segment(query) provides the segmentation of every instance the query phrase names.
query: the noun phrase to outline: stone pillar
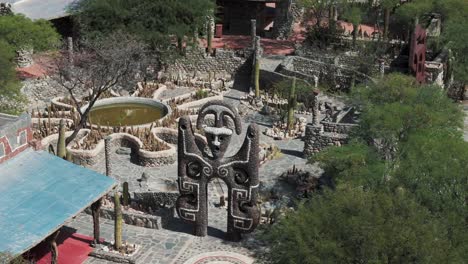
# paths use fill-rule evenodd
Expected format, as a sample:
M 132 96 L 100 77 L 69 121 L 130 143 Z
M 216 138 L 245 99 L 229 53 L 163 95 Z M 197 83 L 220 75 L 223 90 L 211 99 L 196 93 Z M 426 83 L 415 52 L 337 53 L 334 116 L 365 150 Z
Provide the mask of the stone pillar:
M 379 61 L 379 67 L 380 77 L 383 78 L 385 74 L 385 62 L 383 59 Z
M 257 24 L 255 19 L 252 19 L 251 22 L 251 37 L 252 47 L 255 48 L 256 44 L 256 30 Z
M 317 126 L 318 127 L 320 125 L 319 120 L 319 103 L 318 96 L 320 92 L 318 89 L 314 89 L 313 94 L 314 94 L 312 106 L 312 112 L 313 118 L 312 122 L 313 126 Z
M 112 137 L 108 136 L 105 139 L 105 158 L 106 174 L 107 176 L 111 176 L 111 167 L 110 162 L 111 144 L 111 138 Z
M 314 88 L 318 88 L 318 84 L 319 80 L 318 76 L 315 75 L 313 76 L 314 80 Z
M 317 146 L 318 139 L 322 130 L 322 126 L 315 126 L 312 124 L 307 124 L 304 139 L 304 147 L 303 154 L 305 158 L 306 158 L 318 152 L 319 150 Z
M 70 64 L 73 64 L 73 55 L 74 51 L 73 42 L 73 38 L 71 37 L 67 37 L 67 48 L 68 56 Z
M 33 49 L 31 48 L 25 47 L 21 49 L 16 51 L 17 55 L 17 57 L 16 59 L 18 67 L 22 68 L 31 66 L 33 63 L 33 59 L 32 57 L 33 53 Z
M 12 13 L 11 8 L 11 4 L 9 3 L 0 3 L 0 16 L 7 15 L 13 14 Z

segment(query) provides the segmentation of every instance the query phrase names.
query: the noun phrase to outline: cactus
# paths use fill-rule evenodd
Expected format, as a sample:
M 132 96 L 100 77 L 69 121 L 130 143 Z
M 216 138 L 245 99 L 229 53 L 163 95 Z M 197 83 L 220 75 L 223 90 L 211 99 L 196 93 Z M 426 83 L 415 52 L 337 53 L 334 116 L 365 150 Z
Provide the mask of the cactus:
M 120 196 L 117 190 L 114 194 L 114 211 L 115 215 L 114 232 L 114 238 L 115 238 L 114 242 L 114 246 L 115 250 L 120 251 L 122 247 L 122 213 L 120 201 Z
M 66 159 L 67 157 L 67 153 L 65 141 L 66 136 L 65 135 L 65 128 L 64 121 L 65 120 L 61 119 L 59 125 L 59 133 L 57 145 L 57 156 L 63 159 Z
M 207 50 L 208 54 L 211 54 L 212 52 L 212 40 L 213 36 L 212 29 L 212 24 L 210 19 L 208 19 L 207 28 Z
M 288 110 L 288 115 L 287 126 L 288 132 L 291 132 L 294 127 L 294 111 L 297 103 L 296 92 L 296 77 L 293 77 L 292 84 L 290 87 L 289 93 Z
M 129 188 L 128 182 L 124 182 L 123 185 L 122 203 L 123 206 L 128 206 L 129 204 L 130 197 Z
M 255 60 L 254 78 L 255 93 L 255 97 L 258 98 L 260 98 L 260 63 L 260 59 L 258 56 Z

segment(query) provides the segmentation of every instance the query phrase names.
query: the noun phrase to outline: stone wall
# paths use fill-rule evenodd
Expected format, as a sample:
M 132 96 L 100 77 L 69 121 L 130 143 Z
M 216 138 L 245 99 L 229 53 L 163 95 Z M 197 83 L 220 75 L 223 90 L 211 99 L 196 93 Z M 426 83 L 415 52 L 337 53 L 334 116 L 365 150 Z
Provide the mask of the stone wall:
M 11 4 L 9 3 L 4 3 L 0 2 L 0 16 L 7 15 L 8 15 L 12 13 L 11 8 Z
M 351 130 L 357 127 L 357 124 L 338 123 L 322 121 L 321 123 L 323 126 L 324 133 L 325 132 L 335 133 L 344 134 L 348 134 L 352 131 Z
M 184 79 L 189 78 L 198 77 L 202 79 L 206 79 L 211 76 L 216 74 L 216 76 L 226 79 L 233 79 L 236 74 L 240 71 L 247 73 L 249 73 L 251 69 L 251 63 L 247 63 L 252 53 L 248 50 L 241 50 L 237 51 L 221 49 L 216 49 L 212 56 L 208 55 L 203 49 L 194 48 L 187 51 L 186 55 L 175 60 L 173 64 L 169 66 L 165 73 L 167 75 L 171 75 L 173 79 L 180 78 Z
M 353 84 L 367 83 L 373 81 L 371 77 L 361 73 L 353 69 L 338 65 L 325 62 L 312 60 L 307 58 L 294 56 L 289 56 L 282 62 L 277 71 L 288 76 L 294 76 L 300 79 L 306 80 L 310 83 L 315 83 L 314 76 L 318 77 L 318 84 L 322 86 L 324 85 L 336 90 L 348 91 Z
M 295 54 L 298 56 L 305 57 L 312 60 L 319 61 L 326 63 L 333 64 L 355 70 L 367 75 L 371 76 L 375 76 L 379 74 L 379 63 L 373 58 L 369 56 L 362 56 L 355 52 L 336 52 L 323 50 L 319 50 L 314 47 L 310 47 L 306 45 L 301 45 L 296 48 Z M 387 72 L 391 69 L 389 67 L 391 60 L 386 63 L 385 71 Z M 393 49 L 397 48 L 396 44 L 395 46 Z
M 153 229 L 161 229 L 161 217 L 153 215 L 148 214 L 131 212 L 124 209 L 122 212 L 122 219 L 124 223 L 131 225 Z M 115 214 L 113 209 L 102 207 L 100 211 L 100 217 L 110 220 L 115 220 Z M 92 214 L 90 208 L 88 208 L 84 211 L 88 214 Z
M 272 37 L 278 39 L 288 39 L 292 32 L 294 23 L 300 21 L 302 17 L 303 12 L 301 8 L 292 0 L 284 0 L 277 3 L 276 14 L 274 22 L 274 26 L 272 32 Z
M 303 150 L 304 157 L 308 157 L 319 152 L 328 147 L 333 146 L 342 146 L 348 142 L 348 134 L 343 134 L 331 132 L 325 132 L 322 126 L 314 126 L 310 124 L 306 126 L 306 129 L 304 139 L 304 152 Z

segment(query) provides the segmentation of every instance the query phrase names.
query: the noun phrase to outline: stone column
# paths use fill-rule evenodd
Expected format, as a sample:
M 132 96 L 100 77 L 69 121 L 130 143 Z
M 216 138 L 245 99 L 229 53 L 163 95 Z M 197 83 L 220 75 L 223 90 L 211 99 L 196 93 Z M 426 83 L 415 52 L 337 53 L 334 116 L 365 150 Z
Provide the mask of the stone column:
M 385 74 L 385 62 L 383 59 L 379 61 L 379 67 L 380 77 L 383 78 Z
M 322 130 L 322 126 L 315 126 L 312 124 L 307 124 L 304 139 L 304 147 L 303 154 L 305 158 L 307 158 L 312 155 L 318 152 L 319 150 L 317 147 L 319 137 Z
M 71 37 L 67 37 L 67 48 L 68 56 L 70 64 L 73 64 L 73 54 L 74 50 L 73 43 L 73 38 Z
M 107 176 L 111 176 L 111 167 L 110 162 L 111 144 L 111 138 L 112 137 L 108 136 L 105 139 L 105 158 L 106 174 Z
M 11 4 L 9 3 L 0 3 L 0 16 L 7 15 L 13 14 L 12 13 L 11 8 Z
M 24 47 L 19 50 L 16 51 L 17 55 L 17 57 L 16 59 L 18 67 L 22 68 L 31 66 L 33 63 L 33 57 L 32 59 L 33 52 L 33 48 L 28 47 Z
M 319 120 L 319 103 L 318 96 L 320 92 L 318 89 L 314 89 L 313 94 L 314 94 L 312 106 L 312 112 L 313 118 L 312 123 L 314 126 L 318 126 L 320 125 Z
M 255 19 L 252 19 L 251 22 L 251 37 L 252 47 L 255 48 L 256 44 L 256 29 L 257 25 L 255 24 L 257 24 Z

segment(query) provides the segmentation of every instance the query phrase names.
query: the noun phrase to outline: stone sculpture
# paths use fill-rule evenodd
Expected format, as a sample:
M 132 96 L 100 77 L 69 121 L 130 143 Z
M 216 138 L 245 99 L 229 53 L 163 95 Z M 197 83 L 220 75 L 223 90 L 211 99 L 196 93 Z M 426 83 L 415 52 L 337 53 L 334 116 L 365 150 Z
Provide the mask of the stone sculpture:
M 179 217 L 195 225 L 194 235 L 199 236 L 206 236 L 208 221 L 208 183 L 215 178 L 219 178 L 225 182 L 228 188 L 228 199 L 227 236 L 229 240 L 237 241 L 241 239 L 241 233 L 247 233 L 253 231 L 260 221 L 260 211 L 256 204 L 259 184 L 258 174 L 259 158 L 259 132 L 256 125 L 252 124 L 248 127 L 245 139 L 241 148 L 234 156 L 224 157 L 234 133 L 240 135 L 242 130 L 240 117 L 236 109 L 222 101 L 213 101 L 204 105 L 200 110 L 196 126 L 198 130 L 203 130 L 207 139 L 208 150 L 203 150 L 196 144 L 191 122 L 187 116 L 179 119 L 178 152 L 178 183 L 180 195 L 175 206 Z

